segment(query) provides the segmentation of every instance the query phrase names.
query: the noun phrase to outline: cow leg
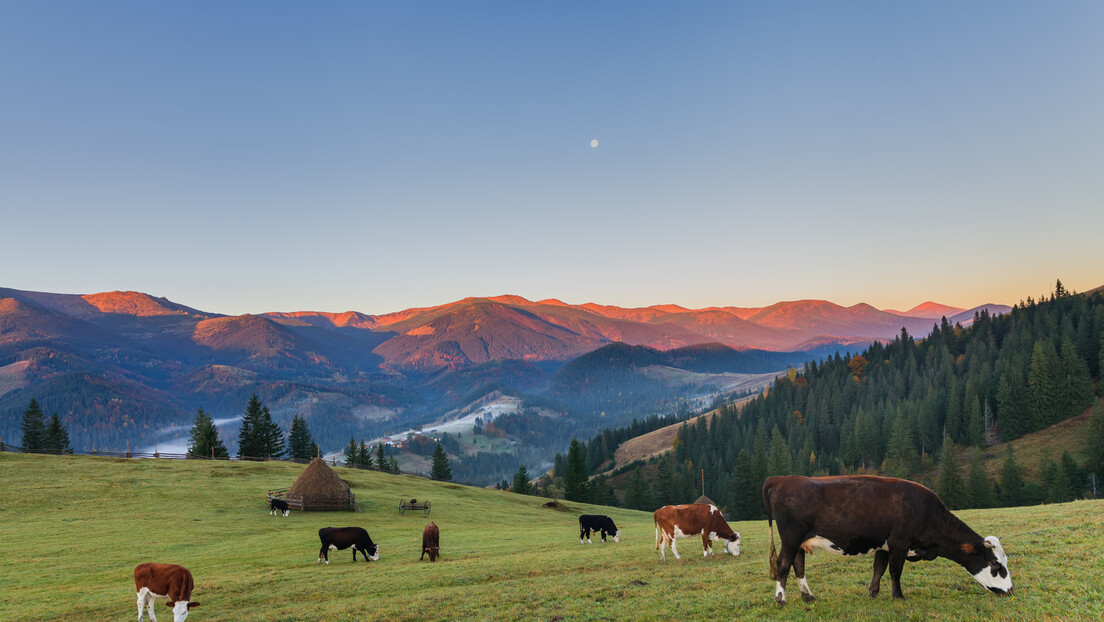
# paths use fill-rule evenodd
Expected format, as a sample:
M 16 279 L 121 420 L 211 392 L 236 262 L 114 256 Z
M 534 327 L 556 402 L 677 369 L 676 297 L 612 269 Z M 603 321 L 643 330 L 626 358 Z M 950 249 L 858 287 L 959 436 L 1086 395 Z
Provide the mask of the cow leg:
M 659 545 L 660 555 L 661 553 L 661 561 L 665 561 L 665 549 L 667 545 L 667 537 L 665 533 L 661 537 Z
M 796 557 L 797 547 L 789 547 L 783 546 L 777 558 L 776 587 L 775 594 L 776 602 L 781 605 L 785 605 L 786 601 L 785 592 L 786 585 L 791 566 Z
M 318 563 L 322 563 L 324 559 L 327 565 L 329 564 L 328 559 L 328 549 L 327 544 L 323 543 L 320 549 Z
M 795 577 L 798 579 L 799 585 L 803 600 L 807 602 L 813 602 L 815 598 L 805 578 L 805 557 L 806 553 L 804 549 L 799 548 L 796 554 L 792 565 Z
M 681 560 L 681 558 L 677 552 L 676 546 L 677 538 L 672 537 L 670 541 L 670 547 L 677 560 Z
M 703 558 L 709 556 L 712 551 L 711 542 L 708 533 L 704 528 L 702 534 L 703 554 Z
M 901 589 L 900 580 L 907 553 L 907 547 L 899 547 L 891 550 L 888 555 L 888 566 L 892 582 L 892 590 L 893 598 L 898 599 L 903 599 L 904 597 Z
M 889 560 L 889 552 L 884 550 L 879 550 L 875 552 L 872 578 L 869 587 L 869 594 L 872 598 L 877 597 L 880 591 L 880 581 L 887 567 Z

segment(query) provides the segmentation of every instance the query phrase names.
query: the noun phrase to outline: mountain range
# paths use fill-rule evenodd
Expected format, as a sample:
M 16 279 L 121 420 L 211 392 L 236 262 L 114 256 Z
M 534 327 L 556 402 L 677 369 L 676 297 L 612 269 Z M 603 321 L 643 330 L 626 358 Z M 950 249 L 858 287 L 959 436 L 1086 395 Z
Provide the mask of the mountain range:
M 297 412 L 308 416 L 314 435 L 330 442 L 347 439 L 350 433 L 371 434 L 441 414 L 489 386 L 553 398 L 565 412 L 596 401 L 580 386 L 607 393 L 616 387 L 599 388 L 578 379 L 588 366 L 568 363 L 613 343 L 640 348 L 629 367 L 638 370 L 637 360 L 698 374 L 765 373 L 841 351 L 856 351 L 873 340 L 891 339 L 903 330 L 923 337 L 940 318 L 967 324 L 982 307 L 997 315 L 1010 309 L 996 304 L 967 310 L 929 302 L 904 312 L 879 310 L 865 303 L 847 307 L 820 300 L 782 302 L 763 308 L 719 307 L 692 310 L 671 304 L 633 309 L 594 304 L 572 305 L 553 299 L 534 301 L 515 296 L 464 299 L 452 303 L 385 314 L 305 312 L 231 316 L 205 311 L 140 292 L 110 292 L 84 295 L 48 293 L 0 288 L 0 430 L 10 440 L 17 434 L 19 417 L 32 396 L 49 412 L 59 411 L 76 443 L 147 442 L 168 425 L 187 425 L 200 406 L 218 417 L 239 415 L 252 392 L 262 396 L 280 422 Z M 676 389 L 667 378 L 667 388 L 643 393 L 668 401 Z

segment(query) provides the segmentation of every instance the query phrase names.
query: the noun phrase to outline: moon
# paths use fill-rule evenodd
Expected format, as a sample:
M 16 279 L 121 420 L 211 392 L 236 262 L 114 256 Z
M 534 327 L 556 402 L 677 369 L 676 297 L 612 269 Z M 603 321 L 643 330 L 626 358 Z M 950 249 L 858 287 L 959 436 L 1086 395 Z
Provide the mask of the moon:
M 597 148 L 600 142 L 596 139 L 592 139 L 589 144 L 591 148 Z

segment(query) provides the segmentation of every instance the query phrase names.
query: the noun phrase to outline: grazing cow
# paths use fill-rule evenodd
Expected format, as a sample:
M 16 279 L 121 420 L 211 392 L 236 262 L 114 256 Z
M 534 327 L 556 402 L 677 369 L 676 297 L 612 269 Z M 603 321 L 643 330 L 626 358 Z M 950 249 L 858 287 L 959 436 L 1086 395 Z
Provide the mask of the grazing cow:
M 661 552 L 661 559 L 665 560 L 664 548 L 669 542 L 676 559 L 681 559 L 676 548 L 676 538 L 702 535 L 703 557 L 712 554 L 712 541 L 726 540 L 725 550 L 733 556 L 739 556 L 740 535 L 731 529 L 716 506 L 709 504 L 686 504 L 688 505 L 665 506 L 653 512 L 656 529 L 656 548 Z
M 1012 594 L 1012 582 L 1007 567 L 1007 558 L 998 539 L 993 536 L 983 538 L 951 513 L 935 493 L 923 486 L 907 480 L 869 476 L 825 477 L 777 476 L 765 480 L 762 491 L 771 537 L 771 578 L 776 580 L 775 597 L 778 604 L 785 604 L 785 585 L 792 565 L 804 599 L 811 602 L 814 597 L 805 579 L 805 555 L 817 547 L 837 554 L 850 555 L 874 553 L 873 575 L 868 590 L 871 598 L 879 594 L 881 578 L 888 566 L 891 575 L 893 598 L 903 598 L 899 580 L 905 561 L 931 560 L 941 556 L 961 565 L 980 583 L 996 595 Z M 772 519 L 777 521 L 782 550 L 776 557 Z
M 351 547 L 353 551 L 353 561 L 356 562 L 356 554 L 359 550 L 366 561 L 370 559 L 374 561 L 379 559 L 379 548 L 377 544 L 373 543 L 367 531 L 359 527 L 350 527 L 340 528 L 326 527 L 318 531 L 321 542 L 318 563 L 325 562 L 328 566 L 328 550 L 343 550 Z
M 185 568 L 174 564 L 152 563 L 142 563 L 135 567 L 134 576 L 137 594 L 138 621 L 142 622 L 144 609 L 148 609 L 150 620 L 156 622 L 154 606 L 156 598 L 169 598 L 168 606 L 172 609 L 174 622 L 185 622 L 190 609 L 198 607 L 201 603 L 189 601 L 194 585 L 192 574 Z
M 272 498 L 270 501 L 270 515 L 275 516 L 282 512 L 284 517 L 289 516 L 289 508 L 288 503 L 284 500 L 276 498 Z
M 422 554 L 419 561 L 423 559 L 428 552 L 431 562 L 434 562 L 439 555 L 439 530 L 435 523 L 431 523 L 427 524 L 423 532 L 422 539 Z
M 582 544 L 585 538 L 586 543 L 591 543 L 590 536 L 591 532 L 600 533 L 602 541 L 606 541 L 607 535 L 613 535 L 613 542 L 619 542 L 620 535 L 620 531 L 610 517 L 605 515 L 579 515 L 580 535 L 580 543 Z

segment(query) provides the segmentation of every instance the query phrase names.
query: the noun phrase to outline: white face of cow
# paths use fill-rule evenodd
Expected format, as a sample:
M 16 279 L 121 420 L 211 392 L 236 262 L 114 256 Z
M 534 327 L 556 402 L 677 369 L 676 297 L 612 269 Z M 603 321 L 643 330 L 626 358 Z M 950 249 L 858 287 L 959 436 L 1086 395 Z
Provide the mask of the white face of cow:
M 189 601 L 177 601 L 172 607 L 174 622 L 184 622 L 188 616 L 189 612 Z
M 369 554 L 370 559 L 374 561 L 378 561 L 380 552 L 379 545 L 377 545 L 379 544 L 375 545 L 375 549 L 374 554 L 370 555 Z
M 728 541 L 724 549 L 730 554 L 734 556 L 740 556 L 740 537 L 738 533 L 734 532 L 735 536 L 735 539 Z
M 998 539 L 994 536 L 985 537 L 983 545 L 992 552 L 995 558 L 973 576 L 978 582 L 991 591 L 999 595 L 1007 595 L 1012 593 L 1013 586 L 1010 574 L 1007 567 L 1007 557 Z
M 621 531 L 619 530 L 614 534 L 613 538 L 613 542 L 618 543 L 619 542 L 620 536 Z

